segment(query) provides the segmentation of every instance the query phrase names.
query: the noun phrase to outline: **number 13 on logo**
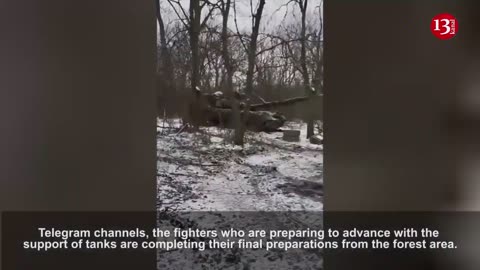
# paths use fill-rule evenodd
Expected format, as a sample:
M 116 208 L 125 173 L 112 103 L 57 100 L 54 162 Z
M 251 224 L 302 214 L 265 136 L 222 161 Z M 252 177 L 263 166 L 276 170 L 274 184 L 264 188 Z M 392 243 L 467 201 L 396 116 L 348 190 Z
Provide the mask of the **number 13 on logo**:
M 453 38 L 456 34 L 458 30 L 458 26 L 457 19 L 452 15 L 447 13 L 437 14 L 434 18 L 433 16 L 430 26 L 431 30 L 434 36 L 438 38 L 443 40 L 447 40 Z

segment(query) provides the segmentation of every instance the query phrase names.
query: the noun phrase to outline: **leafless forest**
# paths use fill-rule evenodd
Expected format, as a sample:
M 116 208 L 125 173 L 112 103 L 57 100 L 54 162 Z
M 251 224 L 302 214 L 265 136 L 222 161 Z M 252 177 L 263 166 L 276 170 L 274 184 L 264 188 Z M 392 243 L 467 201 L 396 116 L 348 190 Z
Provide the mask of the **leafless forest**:
M 323 210 L 323 17 L 323 2 L 319 0 L 161 0 L 157 2 L 158 39 L 157 84 L 158 89 L 157 154 L 158 209 L 163 212 L 184 213 L 196 211 L 268 211 Z M 199 252 L 179 251 L 178 258 L 164 263 L 160 254 L 159 268 L 165 269 L 212 269 L 253 269 L 321 269 L 322 261 L 318 252 L 294 253 L 287 258 L 274 251 L 230 250 L 231 254 L 222 254 L 214 250 Z M 215 227 L 225 226 L 230 222 L 219 214 Z M 242 222 L 260 225 L 260 221 L 241 217 Z M 187 222 L 193 227 L 206 227 L 206 224 L 191 225 L 189 221 L 176 220 L 181 223 Z
M 321 210 L 323 194 L 323 114 L 323 2 L 319 0 L 161 0 L 157 2 L 158 40 L 157 78 L 158 116 L 157 138 L 158 154 L 158 207 L 181 210 L 223 210 L 227 211 L 246 210 Z

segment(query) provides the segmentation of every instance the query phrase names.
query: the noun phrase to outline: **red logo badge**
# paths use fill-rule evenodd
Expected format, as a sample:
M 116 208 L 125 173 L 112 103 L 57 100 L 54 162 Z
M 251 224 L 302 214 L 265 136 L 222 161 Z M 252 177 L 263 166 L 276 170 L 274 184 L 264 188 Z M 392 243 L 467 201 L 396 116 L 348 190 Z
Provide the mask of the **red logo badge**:
M 447 40 L 453 38 L 456 34 L 458 30 L 458 26 L 457 19 L 452 15 L 447 13 L 437 14 L 434 18 L 433 16 L 430 26 L 431 30 L 434 36 L 442 40 Z

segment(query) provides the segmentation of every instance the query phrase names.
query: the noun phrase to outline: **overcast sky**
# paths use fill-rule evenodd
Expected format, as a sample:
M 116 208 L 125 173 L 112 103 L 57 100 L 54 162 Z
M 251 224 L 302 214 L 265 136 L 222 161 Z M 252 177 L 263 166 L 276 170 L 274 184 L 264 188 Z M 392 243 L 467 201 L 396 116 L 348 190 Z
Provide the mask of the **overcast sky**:
M 294 3 L 290 3 L 287 7 L 288 0 L 266 0 L 261 24 L 263 31 L 269 32 L 278 28 L 283 23 L 288 23 L 292 21 L 300 21 L 298 6 Z M 247 31 L 251 29 L 250 0 L 236 0 L 235 3 L 237 11 L 237 18 L 240 31 Z M 308 17 L 316 23 L 316 25 L 319 25 L 319 12 L 323 15 L 323 0 L 309 0 L 308 7 Z M 159 0 L 161 8 L 162 14 L 167 25 L 171 24 L 175 20 L 179 18 L 176 16 L 167 0 Z M 179 0 L 183 8 L 188 14 L 189 0 Z M 221 23 L 221 17 L 218 15 L 212 17 L 212 22 Z M 231 29 L 236 29 L 233 20 L 233 10 L 231 11 L 232 17 L 229 21 Z M 259 0 L 252 0 L 255 7 L 257 6 Z

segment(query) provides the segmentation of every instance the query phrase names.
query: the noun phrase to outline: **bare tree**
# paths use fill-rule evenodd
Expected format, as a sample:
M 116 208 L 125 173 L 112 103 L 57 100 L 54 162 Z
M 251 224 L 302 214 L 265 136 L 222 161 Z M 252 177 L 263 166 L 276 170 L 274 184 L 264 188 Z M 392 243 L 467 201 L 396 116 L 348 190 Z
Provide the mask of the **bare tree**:
M 234 70 L 231 62 L 231 58 L 229 50 L 229 40 L 228 25 L 231 7 L 231 0 L 222 0 L 220 6 L 222 17 L 222 30 L 221 34 L 222 46 L 222 52 L 225 70 L 226 70 L 226 88 L 228 92 L 233 92 L 233 76 Z
M 308 0 L 294 0 L 297 4 L 300 10 L 301 14 L 301 26 L 300 39 L 301 47 L 300 60 L 301 72 L 303 79 L 303 83 L 306 95 L 311 95 L 314 93 L 311 89 L 309 74 L 307 66 L 307 59 L 306 50 L 307 46 L 306 25 L 306 21 L 308 4 Z M 314 135 L 314 120 L 310 116 L 310 112 L 307 112 L 307 138 L 308 138 Z
M 215 9 L 216 5 L 207 0 L 189 0 L 189 6 L 188 13 L 182 5 L 180 0 L 167 0 L 172 9 L 183 24 L 189 35 L 189 44 L 191 55 L 191 68 L 190 85 L 191 91 L 195 94 L 194 98 L 190 103 L 188 111 L 189 111 L 189 119 L 196 127 L 197 117 L 200 114 L 197 97 L 200 78 L 200 33 L 205 27 L 210 17 Z M 205 7 L 210 7 L 207 13 L 202 17 L 202 12 Z
M 187 114 L 181 114 L 188 122 L 197 126 L 196 122 L 209 125 L 206 115 L 216 110 L 211 104 L 223 104 L 224 115 L 218 120 L 236 124 L 228 126 L 234 129 L 234 144 L 243 145 L 245 132 L 252 123 L 259 108 L 267 109 L 272 113 L 277 112 L 291 118 L 301 118 L 310 124 L 321 116 L 315 115 L 318 107 L 301 105 L 313 104 L 319 100 L 311 89 L 320 89 L 322 73 L 322 40 L 317 21 L 322 16 L 311 16 L 312 5 L 317 5 L 318 0 L 289 0 L 281 7 L 287 7 L 284 18 L 276 28 L 260 27 L 270 14 L 264 14 L 265 0 L 244 0 L 166 0 L 166 6 L 162 7 L 163 15 L 158 8 L 160 55 L 166 55 L 161 61 L 167 75 L 167 83 L 176 83 L 178 91 L 173 98 L 183 105 L 188 97 Z M 204 103 L 205 97 L 220 89 L 225 94 L 220 103 Z M 309 126 L 307 137 L 313 135 L 313 130 Z M 311 96 L 313 101 L 302 96 Z M 251 26 L 245 18 L 251 19 Z M 172 71 L 173 77 L 167 74 Z M 244 28 L 246 22 L 249 29 Z
M 253 92 L 254 72 L 256 62 L 257 50 L 257 42 L 259 34 L 261 18 L 262 16 L 265 4 L 265 0 L 259 0 L 259 2 L 256 11 L 254 11 L 253 5 L 253 1 L 250 1 L 251 8 L 252 12 L 251 14 L 252 18 L 252 32 L 250 36 L 249 44 L 246 50 L 247 52 L 247 62 L 248 64 L 246 74 L 246 79 L 245 92 L 249 98 L 253 96 Z M 247 104 L 242 114 L 242 121 L 239 122 L 235 131 L 235 135 L 234 142 L 237 145 L 244 145 L 244 135 L 246 127 L 246 121 L 248 121 L 249 107 L 249 103 L 247 100 Z
M 194 0 L 190 0 L 189 13 L 188 18 L 186 26 L 188 30 L 190 38 L 190 45 L 192 56 L 192 63 L 191 86 L 192 90 L 196 91 L 198 85 L 199 79 L 200 66 L 199 55 L 199 44 L 200 34 L 202 30 L 206 27 L 206 24 L 213 12 L 215 8 L 211 7 L 207 13 L 202 20 L 202 12 L 207 5 L 212 4 L 208 1 Z M 183 10 L 183 8 L 179 2 L 177 2 L 179 7 Z M 172 0 L 168 1 L 173 2 Z M 183 11 L 185 15 L 186 13 Z
M 220 6 L 222 17 L 222 30 L 221 34 L 222 46 L 222 56 L 226 73 L 226 82 L 225 86 L 226 90 L 225 92 L 229 94 L 232 106 L 233 121 L 238 124 L 235 134 L 235 140 L 234 140 L 236 144 L 243 144 L 243 134 L 241 141 L 238 137 L 241 123 L 241 119 L 239 101 L 235 97 L 233 81 L 234 71 L 231 61 L 231 57 L 229 49 L 229 40 L 228 25 L 231 7 L 231 0 L 222 0 Z
M 171 82 L 174 77 L 173 73 L 173 69 L 170 52 L 169 53 L 166 34 L 165 26 L 161 11 L 159 0 L 155 0 L 156 8 L 156 15 L 159 27 L 160 50 L 161 64 L 160 62 L 159 68 L 163 75 L 171 79 L 167 81 Z M 174 87 L 174 83 L 169 83 L 167 87 Z

